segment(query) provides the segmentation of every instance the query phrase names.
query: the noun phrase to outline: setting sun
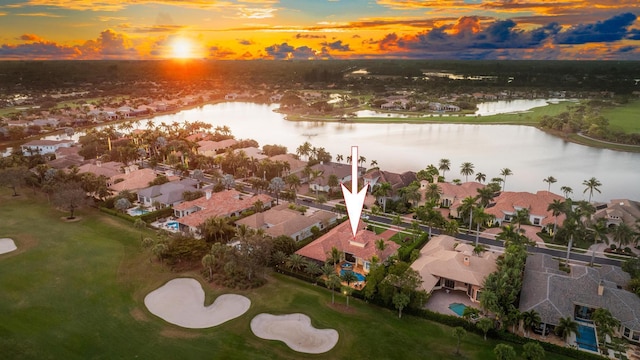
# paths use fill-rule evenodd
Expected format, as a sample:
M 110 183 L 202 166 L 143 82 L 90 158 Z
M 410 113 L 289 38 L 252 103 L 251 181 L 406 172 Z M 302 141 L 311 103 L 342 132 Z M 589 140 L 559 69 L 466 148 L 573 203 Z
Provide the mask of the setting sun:
M 181 59 L 191 58 L 194 57 L 193 45 L 191 41 L 187 39 L 183 38 L 179 38 L 174 40 L 171 46 L 171 57 Z

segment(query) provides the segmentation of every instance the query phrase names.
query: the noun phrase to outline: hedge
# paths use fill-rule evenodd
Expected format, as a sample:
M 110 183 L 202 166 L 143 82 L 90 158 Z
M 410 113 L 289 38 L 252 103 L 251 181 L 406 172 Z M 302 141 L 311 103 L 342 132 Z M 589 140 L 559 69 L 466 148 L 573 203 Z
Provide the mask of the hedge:
M 169 207 L 167 207 L 158 210 L 141 215 L 140 218 L 141 219 L 146 222 L 149 223 L 153 222 L 160 218 L 164 218 L 172 216 L 174 213 L 173 208 Z

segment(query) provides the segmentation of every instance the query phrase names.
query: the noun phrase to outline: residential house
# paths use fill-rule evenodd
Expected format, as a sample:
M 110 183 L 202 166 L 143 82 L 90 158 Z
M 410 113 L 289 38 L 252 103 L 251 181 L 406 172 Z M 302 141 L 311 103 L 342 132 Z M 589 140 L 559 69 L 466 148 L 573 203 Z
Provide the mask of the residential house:
M 520 312 L 533 310 L 539 313 L 543 327 L 557 326 L 561 318 L 569 317 L 582 322 L 592 323 L 591 316 L 596 309 L 603 308 L 608 309 L 614 317 L 621 322 L 620 334 L 630 341 L 640 344 L 640 297 L 623 289 L 630 279 L 629 275 L 620 268 L 609 265 L 603 265 L 596 267 L 590 267 L 582 265 L 571 265 L 569 273 L 559 270 L 559 261 L 548 254 L 535 253 L 527 256 L 519 307 Z
M 521 192 L 503 192 L 495 198 L 493 203 L 485 209 L 485 213 L 492 215 L 501 227 L 504 222 L 511 222 L 511 220 L 518 210 L 525 208 L 529 210 L 529 220 L 532 225 L 544 228 L 555 223 L 556 219 L 553 215 L 552 211 L 547 210 L 548 206 L 555 200 L 564 201 L 565 197 L 546 191 L 538 191 L 537 193 Z M 560 225 L 565 219 L 565 214 L 560 214 L 556 220 Z
M 260 160 L 268 158 L 268 156 L 264 155 L 261 149 L 256 147 L 245 147 L 247 148 L 235 149 L 233 153 L 238 154 L 243 151 L 247 157 L 251 159 L 252 158 L 256 160 Z
M 440 206 L 449 208 L 451 216 L 458 217 L 458 208 L 461 204 L 462 200 L 468 197 L 476 197 L 478 194 L 477 190 L 483 188 L 486 186 L 478 182 L 466 182 L 459 185 L 451 183 L 443 182 L 438 184 L 442 192 L 440 196 Z M 427 180 L 420 180 L 420 188 L 421 198 L 425 200 L 425 194 L 430 184 Z
M 70 147 L 74 144 L 74 140 L 33 140 L 21 145 L 22 152 L 26 154 L 41 154 L 41 155 L 54 153 L 60 148 L 66 147 Z
M 175 220 L 179 223 L 180 230 L 185 231 L 190 231 L 195 234 L 199 226 L 209 218 L 216 217 L 225 217 L 240 216 L 242 212 L 252 209 L 257 201 L 261 201 L 264 208 L 270 208 L 274 200 L 271 196 L 264 194 L 245 194 L 233 189 L 212 193 L 211 189 L 205 189 L 205 196 L 194 200 L 181 203 L 174 206 L 174 216 L 179 219 Z
M 233 139 L 225 139 L 227 140 L 217 141 L 205 140 L 197 142 L 199 146 L 197 150 L 198 154 L 211 157 L 214 157 L 228 149 L 237 144 L 237 140 Z
M 384 171 L 377 169 L 372 169 L 362 176 L 364 181 L 370 183 L 369 191 L 371 194 L 375 185 L 386 182 L 391 185 L 392 190 L 389 198 L 393 198 L 397 194 L 399 189 L 407 186 L 418 179 L 414 171 L 407 171 L 401 174 L 388 171 Z
M 422 276 L 422 288 L 428 293 L 439 289 L 464 291 L 472 302 L 479 302 L 485 278 L 497 270 L 496 262 L 498 255 L 491 251 L 485 251 L 480 254 L 474 254 L 472 245 L 460 242 L 453 237 L 446 235 L 434 236 L 421 250 L 419 258 L 410 266 Z
M 444 104 L 436 102 L 431 102 L 429 105 L 430 110 L 434 111 L 443 112 L 458 112 L 461 110 L 458 106 L 450 104 Z
M 617 199 L 609 201 L 609 203 L 602 206 L 598 206 L 593 218 L 596 220 L 604 218 L 608 227 L 613 227 L 618 225 L 624 223 L 631 227 L 634 227 L 640 219 L 640 202 L 626 199 Z
M 156 172 L 153 169 L 146 168 L 131 171 L 127 171 L 123 174 L 118 174 L 109 178 L 106 185 L 115 193 L 127 190 L 127 191 L 136 192 L 141 189 L 149 187 L 149 183 L 153 181 L 157 176 Z
M 337 215 L 332 212 L 310 208 L 303 214 L 299 211 L 295 209 L 291 209 L 288 204 L 281 204 L 262 212 L 256 213 L 236 221 L 236 225 L 245 225 L 253 229 L 264 229 L 265 233 L 273 237 L 284 235 L 291 237 L 296 241 L 300 241 L 312 235 L 311 230 L 314 226 L 321 230 L 336 222 Z
M 385 248 L 382 252 L 376 247 L 375 242 L 381 238 L 373 232 L 365 229 L 365 224 L 361 220 L 358 226 L 358 231 L 354 237 L 351 230 L 350 221 L 345 221 L 322 236 L 296 252 L 298 254 L 323 264 L 327 259 L 328 255 L 334 247 L 343 253 L 343 260 L 352 264 L 366 273 L 370 272 L 371 262 L 374 256 L 383 261 L 396 253 L 400 246 L 394 242 L 385 239 Z
M 78 173 L 92 173 L 97 176 L 101 175 L 109 178 L 115 175 L 121 174 L 125 172 L 124 170 L 125 166 L 123 163 L 119 162 L 111 161 L 107 162 L 103 162 L 99 160 L 95 160 L 84 164 L 78 167 Z M 134 165 L 135 169 L 138 166 Z
M 172 207 L 184 202 L 183 193 L 187 191 L 193 191 L 197 190 L 198 182 L 197 180 L 187 178 L 182 180 L 169 182 L 164 184 L 151 186 L 138 191 L 138 200 L 144 207 L 156 206 L 159 208 Z
M 276 155 L 269 158 L 270 161 L 277 162 L 275 161 L 285 162 L 289 164 L 289 169 L 288 174 L 296 174 L 302 181 L 303 175 L 300 175 L 308 163 L 298 159 L 295 155 L 291 154 L 279 154 L 281 155 Z
M 336 175 L 339 183 L 346 183 L 351 181 L 351 164 L 341 164 L 333 162 L 328 163 L 320 163 L 312 166 L 310 170 L 319 171 L 320 175 L 319 177 L 309 179 L 309 188 L 313 191 L 317 191 L 328 192 L 330 189 L 328 182 L 331 175 Z M 359 168 L 359 175 L 362 175 L 364 168 Z

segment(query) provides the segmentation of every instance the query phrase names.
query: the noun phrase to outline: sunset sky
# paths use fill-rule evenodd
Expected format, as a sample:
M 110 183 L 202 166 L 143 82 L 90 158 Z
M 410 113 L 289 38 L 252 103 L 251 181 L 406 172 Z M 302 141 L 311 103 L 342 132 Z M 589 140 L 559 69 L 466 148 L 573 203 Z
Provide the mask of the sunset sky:
M 640 0 L 300 0 L 129 0 L 0 0 L 0 60 L 27 59 L 150 59 L 173 58 L 246 59 L 337 59 L 362 58 L 453 59 L 521 59 L 640 60 Z

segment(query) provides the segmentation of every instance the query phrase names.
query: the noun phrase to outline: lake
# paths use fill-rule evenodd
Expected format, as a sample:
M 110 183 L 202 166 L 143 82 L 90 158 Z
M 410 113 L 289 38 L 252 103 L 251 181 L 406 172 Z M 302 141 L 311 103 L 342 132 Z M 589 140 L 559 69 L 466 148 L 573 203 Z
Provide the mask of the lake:
M 560 194 L 560 186 L 570 186 L 573 190 L 572 199 L 587 199 L 582 182 L 594 176 L 603 184 L 600 188 L 602 193 L 594 193 L 593 200 L 598 201 L 621 198 L 640 200 L 640 153 L 629 153 L 593 148 L 568 142 L 528 126 L 504 125 L 433 124 L 410 124 L 396 118 L 397 123 L 358 124 L 345 122 L 286 121 L 283 114 L 272 111 L 279 106 L 239 102 L 225 102 L 183 111 L 176 114 L 153 117 L 154 124 L 190 121 L 202 121 L 217 126 L 228 125 L 237 139 L 255 139 L 261 146 L 267 144 L 279 144 L 287 146 L 289 151 L 294 153 L 297 147 L 307 141 L 316 147 L 323 147 L 333 155 L 341 154 L 345 157 L 350 154 L 350 145 L 359 146 L 359 154 L 367 158 L 367 165 L 374 159 L 382 169 L 395 172 L 418 171 L 430 164 L 437 165 L 441 158 L 448 158 L 451 162 L 451 170 L 446 173 L 446 180 L 450 181 L 456 178 L 465 179 L 458 171 L 463 161 L 475 164 L 475 171 L 485 173 L 488 180 L 499 175 L 501 168 L 509 167 L 514 174 L 507 177 L 506 190 L 534 192 L 547 189 L 548 184 L 541 180 L 551 175 L 559 181 L 551 186 L 551 191 Z M 529 107 L 544 106 L 550 100 L 530 100 Z M 503 103 L 498 107 L 504 111 L 513 110 L 508 103 Z M 137 123 L 138 128 L 145 128 L 147 119 Z M 68 138 L 62 135 L 45 137 L 49 139 Z M 72 137 L 76 140 L 81 134 L 77 133 Z
M 541 180 L 552 175 L 559 181 L 551 186 L 551 190 L 560 194 L 560 186 L 570 186 L 573 190 L 573 199 L 586 199 L 589 193 L 583 194 L 583 181 L 594 176 L 603 184 L 600 188 L 602 194 L 595 193 L 593 199 L 599 201 L 620 198 L 640 199 L 640 154 L 592 148 L 567 142 L 532 127 L 508 125 L 429 124 L 386 123 L 380 124 L 331 123 L 308 121 L 295 122 L 285 120 L 283 115 L 273 111 L 278 106 L 238 102 L 227 102 L 200 107 L 154 118 L 156 124 L 199 120 L 216 126 L 228 125 L 237 139 L 248 138 L 257 140 L 261 146 L 267 144 L 279 144 L 287 146 L 289 152 L 294 152 L 298 146 L 308 140 L 314 147 L 323 147 L 333 155 L 341 154 L 346 158 L 352 145 L 359 146 L 359 154 L 367 158 L 367 165 L 372 160 L 376 160 L 382 169 L 397 172 L 409 170 L 417 171 L 431 164 L 437 165 L 440 158 L 448 158 L 451 162 L 451 170 L 445 174 L 448 182 L 457 177 L 465 181 L 458 171 L 462 162 L 472 162 L 476 170 L 485 173 L 488 180 L 499 175 L 501 169 L 508 166 L 514 174 L 506 179 L 506 190 L 534 192 L 538 190 L 546 190 L 548 185 Z M 142 129 L 145 125 L 146 120 L 138 124 Z

